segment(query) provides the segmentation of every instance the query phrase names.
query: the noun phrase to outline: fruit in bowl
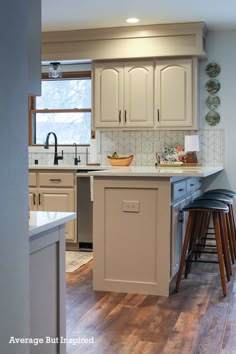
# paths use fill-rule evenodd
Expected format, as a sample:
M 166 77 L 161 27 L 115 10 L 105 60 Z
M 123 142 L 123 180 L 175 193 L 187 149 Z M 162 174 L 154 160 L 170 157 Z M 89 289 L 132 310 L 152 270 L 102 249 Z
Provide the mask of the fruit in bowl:
M 112 166 L 129 166 L 131 163 L 134 157 L 134 155 L 126 156 L 128 157 L 120 157 L 115 151 L 111 156 L 107 156 L 108 160 Z

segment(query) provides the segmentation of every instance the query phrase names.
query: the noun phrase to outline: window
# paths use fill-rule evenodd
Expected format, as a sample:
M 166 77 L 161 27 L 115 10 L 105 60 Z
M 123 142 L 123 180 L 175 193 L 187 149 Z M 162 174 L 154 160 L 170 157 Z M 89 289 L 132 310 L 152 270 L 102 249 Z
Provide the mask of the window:
M 91 133 L 91 72 L 78 72 L 74 73 L 66 72 L 61 79 L 50 79 L 46 78 L 46 74 L 43 74 L 42 81 L 42 95 L 38 97 L 34 97 L 30 98 L 30 138 L 30 145 L 40 145 L 45 143 L 47 133 L 51 131 L 55 132 L 57 136 L 59 145 L 71 145 L 74 143 L 81 145 L 86 145 L 90 143 Z

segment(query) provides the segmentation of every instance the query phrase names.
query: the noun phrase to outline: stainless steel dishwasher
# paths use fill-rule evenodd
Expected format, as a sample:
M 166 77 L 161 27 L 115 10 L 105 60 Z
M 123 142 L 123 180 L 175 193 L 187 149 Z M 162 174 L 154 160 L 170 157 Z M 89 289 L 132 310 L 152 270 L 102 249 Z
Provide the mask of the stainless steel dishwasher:
M 93 250 L 93 240 L 92 236 L 93 222 L 93 203 L 91 200 L 91 195 L 90 176 L 86 176 L 87 170 L 80 170 L 77 174 L 77 230 L 79 249 L 82 250 Z

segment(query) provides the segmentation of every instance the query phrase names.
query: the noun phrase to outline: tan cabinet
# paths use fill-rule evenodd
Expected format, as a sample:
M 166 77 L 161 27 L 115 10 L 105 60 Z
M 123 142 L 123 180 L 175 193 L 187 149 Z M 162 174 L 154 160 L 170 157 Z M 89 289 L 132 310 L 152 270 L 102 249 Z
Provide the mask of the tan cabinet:
M 126 62 L 116 63 L 94 63 L 94 122 L 95 128 L 144 128 L 153 127 L 153 61 L 147 61 Z
M 70 212 L 76 210 L 76 202 L 75 193 L 76 195 L 75 177 L 74 173 L 70 172 L 48 172 L 30 172 L 29 177 L 29 202 L 30 210 L 53 211 L 61 211 Z M 77 243 L 76 221 L 72 220 L 66 224 L 66 242 Z
M 155 73 L 154 104 L 154 121 L 155 128 L 176 129 L 197 129 L 197 59 L 180 59 L 156 60 Z

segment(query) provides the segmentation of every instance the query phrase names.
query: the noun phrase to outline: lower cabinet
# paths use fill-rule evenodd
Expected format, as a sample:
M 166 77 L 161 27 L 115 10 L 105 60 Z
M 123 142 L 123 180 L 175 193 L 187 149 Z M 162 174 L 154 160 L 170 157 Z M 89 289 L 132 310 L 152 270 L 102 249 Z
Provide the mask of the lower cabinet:
M 176 203 L 172 205 L 172 216 L 171 235 L 172 233 L 171 242 L 171 265 L 170 269 L 171 273 L 171 277 L 175 275 L 178 270 L 179 266 L 180 257 L 181 257 L 182 246 L 184 238 L 184 230 L 183 225 L 184 217 L 182 209 L 186 205 L 184 200 L 181 201 Z
M 52 173 L 48 172 L 40 172 L 30 173 L 29 180 L 30 187 L 29 190 L 29 204 L 30 210 L 35 211 L 35 210 L 44 211 L 53 211 L 57 212 L 60 211 L 69 212 L 76 211 L 76 201 L 75 192 L 76 194 L 75 177 L 72 172 L 65 173 L 55 172 L 53 171 Z M 76 221 L 72 220 L 66 224 L 66 241 L 72 243 L 77 243 Z M 32 186 L 33 183 L 36 186 Z
M 185 234 L 188 216 L 189 213 L 183 212 L 183 208 L 191 202 L 197 197 L 201 194 L 201 179 L 195 177 L 181 180 L 172 184 L 172 195 L 171 218 L 171 254 L 170 261 L 171 259 L 170 270 L 170 277 L 173 278 L 178 271 L 182 250 Z

